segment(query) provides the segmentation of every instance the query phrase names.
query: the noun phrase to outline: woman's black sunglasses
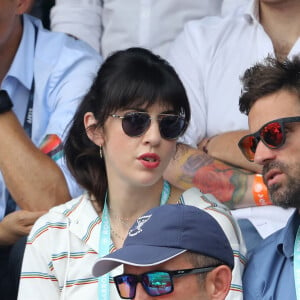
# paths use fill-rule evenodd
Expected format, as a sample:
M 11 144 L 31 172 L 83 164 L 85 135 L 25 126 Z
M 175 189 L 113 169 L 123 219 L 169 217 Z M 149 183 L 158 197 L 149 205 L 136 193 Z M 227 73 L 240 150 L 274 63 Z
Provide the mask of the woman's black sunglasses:
M 300 122 L 300 116 L 295 116 L 297 117 L 292 117 L 277 119 L 269 122 L 265 124 L 256 132 L 252 134 L 247 135 L 240 139 L 238 145 L 240 149 L 244 155 L 249 161 L 253 162 L 257 146 L 260 140 L 270 149 L 277 149 L 284 145 L 286 139 L 285 128 L 285 124 L 287 123 Z
M 143 135 L 147 130 L 150 126 L 152 118 L 147 112 L 128 112 L 122 116 L 115 114 L 111 114 L 110 117 L 122 119 L 122 126 L 123 130 L 128 136 L 133 137 L 137 137 Z M 182 135 L 186 127 L 186 121 L 184 116 L 173 114 L 161 113 L 156 118 L 159 124 L 159 128 L 162 138 L 169 140 L 173 140 L 177 138 Z

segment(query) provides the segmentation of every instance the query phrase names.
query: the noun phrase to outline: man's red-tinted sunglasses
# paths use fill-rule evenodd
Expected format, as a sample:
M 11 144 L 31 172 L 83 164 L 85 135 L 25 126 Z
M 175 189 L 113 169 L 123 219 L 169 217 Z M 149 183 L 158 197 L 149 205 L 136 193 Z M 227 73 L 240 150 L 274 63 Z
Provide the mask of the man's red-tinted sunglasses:
M 270 149 L 277 149 L 281 147 L 285 142 L 286 138 L 285 131 L 285 124 L 287 123 L 300 122 L 300 116 L 295 116 L 297 117 L 292 117 L 277 119 L 269 122 L 265 124 L 256 132 L 252 134 L 247 135 L 240 139 L 238 145 L 240 149 L 249 162 L 253 162 L 258 143 L 261 141 Z

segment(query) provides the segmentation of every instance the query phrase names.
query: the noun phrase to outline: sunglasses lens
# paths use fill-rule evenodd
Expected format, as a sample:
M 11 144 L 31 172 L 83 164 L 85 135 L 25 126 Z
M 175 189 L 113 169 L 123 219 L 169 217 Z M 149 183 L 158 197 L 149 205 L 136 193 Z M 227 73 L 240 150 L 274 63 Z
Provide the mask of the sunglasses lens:
M 167 294 L 172 292 L 173 290 L 173 286 L 172 281 L 170 275 L 166 272 L 152 272 L 154 273 L 150 273 L 144 274 L 143 278 L 142 283 L 148 294 L 152 296 L 157 296 Z
M 120 296 L 125 299 L 131 299 L 135 297 L 135 293 L 137 282 L 135 276 L 129 275 L 122 275 L 114 277 L 114 280 L 119 292 Z
M 257 146 L 258 143 L 260 139 L 261 139 L 266 146 L 272 149 L 279 148 L 284 142 L 284 131 L 280 123 L 278 122 L 274 122 L 266 125 L 261 129 L 259 133 L 259 137 L 256 137 L 253 135 L 246 136 L 240 140 L 239 145 L 240 148 L 245 156 L 249 161 L 253 161 Z
M 276 148 L 282 145 L 284 138 L 284 136 L 282 128 L 280 123 L 276 122 L 272 123 L 267 124 L 262 130 L 261 129 L 260 135 L 263 140 L 268 147 L 272 148 Z
M 239 146 L 242 152 L 249 161 L 254 161 L 254 157 L 256 150 L 258 141 L 257 141 L 255 137 L 250 135 L 251 136 L 246 136 L 240 140 L 242 141 L 239 142 Z
M 122 126 L 124 131 L 128 136 L 132 137 L 136 137 L 142 135 L 146 130 L 149 126 L 151 121 L 149 115 L 144 113 L 129 113 L 124 116 L 124 117 L 122 121 Z
M 182 133 L 185 127 L 185 120 L 184 118 L 180 116 L 175 115 L 173 116 L 163 116 L 160 121 L 160 132 L 162 137 L 166 139 L 170 139 L 170 140 L 178 138 Z

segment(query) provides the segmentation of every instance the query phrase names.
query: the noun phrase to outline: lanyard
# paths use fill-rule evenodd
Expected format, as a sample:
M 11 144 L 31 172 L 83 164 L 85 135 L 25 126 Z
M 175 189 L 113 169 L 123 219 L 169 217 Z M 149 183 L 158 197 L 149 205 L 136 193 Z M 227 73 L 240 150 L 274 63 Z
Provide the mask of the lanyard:
M 300 225 L 299 228 L 298 228 L 295 240 L 294 249 L 294 276 L 295 282 L 296 298 L 299 300 L 300 298 Z
M 28 136 L 31 138 L 32 134 L 32 118 L 33 102 L 35 86 L 34 81 L 34 77 L 32 80 L 32 85 L 30 91 L 27 108 L 25 118 L 23 127 Z
M 35 87 L 34 78 L 34 74 L 33 77 L 30 91 L 29 92 L 29 96 L 28 101 L 25 118 L 23 127 L 30 139 L 32 135 L 32 118 L 33 102 Z M 34 25 L 35 34 L 34 47 L 35 49 L 36 47 L 38 31 L 38 28 Z
M 110 246 L 111 242 L 110 233 L 110 222 L 108 210 L 107 205 L 107 193 L 105 196 L 105 201 L 103 210 L 102 214 L 102 218 L 100 234 L 99 245 L 99 257 L 102 257 L 110 253 Z M 109 273 L 108 273 L 98 278 L 98 300 L 110 300 L 109 285 Z M 168 201 L 170 194 L 171 188 L 168 182 L 164 180 L 163 189 L 161 195 L 160 201 L 160 205 L 164 205 Z
M 102 257 L 108 254 L 109 254 L 109 249 L 111 241 L 110 238 L 110 221 L 107 207 L 107 203 L 106 198 L 107 198 L 107 194 L 106 193 L 104 207 L 103 209 L 102 216 L 101 230 L 99 244 L 99 256 Z M 109 300 L 109 273 L 106 274 L 98 278 L 98 299 L 101 300 Z

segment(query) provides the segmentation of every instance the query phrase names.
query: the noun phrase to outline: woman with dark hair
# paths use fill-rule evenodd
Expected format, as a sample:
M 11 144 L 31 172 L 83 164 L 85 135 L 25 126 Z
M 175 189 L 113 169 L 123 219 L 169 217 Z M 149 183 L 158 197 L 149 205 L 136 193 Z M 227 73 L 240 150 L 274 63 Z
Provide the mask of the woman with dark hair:
M 92 267 L 99 256 L 103 256 L 122 246 L 129 229 L 136 219 L 151 208 L 168 203 L 186 203 L 182 192 L 163 179 L 163 173 L 176 151 L 176 139 L 184 133 L 190 119 L 190 109 L 185 90 L 174 69 L 164 60 L 147 50 L 139 48 L 130 48 L 115 53 L 106 59 L 99 71 L 92 86 L 79 107 L 73 119 L 65 145 L 65 154 L 68 167 L 77 181 L 86 191 L 82 196 L 63 205 L 54 208 L 36 222 L 28 239 L 22 270 L 18 299 L 98 299 L 113 299 L 120 299 L 114 284 L 110 280 L 109 275 L 105 275 L 98 279 L 92 276 Z M 215 207 L 219 204 L 202 201 L 198 194 L 194 199 L 199 203 L 210 203 L 209 207 Z M 112 271 L 112 275 L 122 272 L 121 267 Z
M 65 154 L 68 167 L 77 181 L 86 191 L 82 196 L 52 210 L 37 221 L 29 237 L 23 264 L 19 294 L 19 299 L 97 299 L 97 290 L 108 290 L 106 282 L 98 284 L 97 279 L 92 276 L 91 267 L 98 257 L 121 247 L 130 227 L 138 217 L 151 208 L 167 203 L 177 203 L 182 192 L 162 179 L 163 173 L 176 150 L 176 140 L 185 130 L 190 118 L 189 104 L 184 87 L 172 67 L 164 60 L 147 50 L 139 48 L 131 48 L 112 54 L 102 65 L 89 91 L 84 98 L 73 119 L 65 145 Z
M 95 199 L 99 210 L 102 211 L 105 199 L 110 205 L 110 209 L 119 215 L 126 215 L 123 205 L 127 207 L 133 202 L 133 207 L 129 211 L 137 210 L 131 217 L 137 217 L 149 205 L 158 204 L 163 185 L 162 173 L 175 152 L 176 146 L 176 140 L 186 129 L 190 116 L 189 105 L 185 90 L 173 68 L 164 60 L 145 49 L 139 48 L 131 48 L 124 51 L 120 51 L 108 58 L 101 68 L 89 92 L 84 99 L 75 116 L 65 147 L 65 152 L 68 166 L 78 183 L 86 189 Z M 120 197 L 125 198 L 121 203 L 114 204 L 113 195 L 118 191 L 117 199 L 120 203 Z M 139 204 L 132 200 L 133 194 L 141 203 Z M 129 175 L 130 167 L 133 172 Z M 178 189 L 172 187 L 173 192 Z M 109 180 L 111 176 L 115 181 Z M 133 174 L 136 179 L 131 178 Z

